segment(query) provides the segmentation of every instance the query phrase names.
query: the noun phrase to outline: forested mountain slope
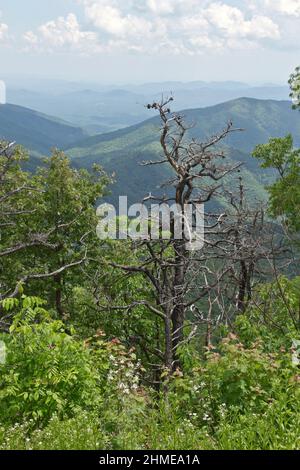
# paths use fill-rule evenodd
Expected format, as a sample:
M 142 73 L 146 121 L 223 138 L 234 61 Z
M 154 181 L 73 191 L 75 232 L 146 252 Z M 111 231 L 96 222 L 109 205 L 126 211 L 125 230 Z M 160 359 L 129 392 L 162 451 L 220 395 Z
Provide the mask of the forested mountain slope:
M 15 141 L 19 144 L 21 144 L 34 154 L 48 154 L 52 147 L 63 148 L 68 147 L 83 139 L 86 135 L 82 129 L 73 126 L 68 123 L 44 114 L 19 106 L 8 104 L 0 105 L 0 139 L 11 141 Z
M 226 140 L 227 152 L 231 159 L 244 162 L 243 173 L 248 186 L 257 197 L 264 197 L 263 187 L 268 176 L 261 169 L 258 164 L 250 155 L 253 148 L 258 144 L 267 142 L 271 136 L 283 136 L 290 132 L 294 135 L 296 145 L 300 143 L 300 115 L 292 111 L 291 103 L 287 101 L 261 100 L 242 98 L 211 107 L 184 111 L 187 123 L 194 124 L 188 135 L 204 141 L 224 128 L 228 121 L 232 121 L 235 127 L 244 128 L 243 132 L 235 132 Z M 152 118 L 137 125 L 111 133 L 89 137 L 67 151 L 77 166 L 90 168 L 93 163 L 100 163 L 108 172 L 116 172 L 117 183 L 113 191 L 113 200 L 117 194 L 128 194 L 130 199 L 142 198 L 147 192 L 154 191 L 168 175 L 162 166 L 143 167 L 138 164 L 143 161 L 157 158 L 160 152 L 159 137 L 160 122 L 158 118 Z

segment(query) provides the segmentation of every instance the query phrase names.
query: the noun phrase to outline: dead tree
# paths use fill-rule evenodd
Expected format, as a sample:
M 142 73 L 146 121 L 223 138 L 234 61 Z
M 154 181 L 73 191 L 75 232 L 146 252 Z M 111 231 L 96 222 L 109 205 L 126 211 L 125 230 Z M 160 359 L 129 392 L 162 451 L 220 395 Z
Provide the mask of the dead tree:
M 143 302 L 150 312 L 161 320 L 164 326 L 164 348 L 158 352 L 163 361 L 156 366 L 161 370 L 165 370 L 167 377 L 180 367 L 180 347 L 194 335 L 198 325 L 203 324 L 208 318 L 201 319 L 191 327 L 188 317 L 197 307 L 198 302 L 203 299 L 217 286 L 228 271 L 228 268 L 211 270 L 210 266 L 216 256 L 215 250 L 224 235 L 222 227 L 225 217 L 224 213 L 205 212 L 205 238 L 202 252 L 190 250 L 188 246 L 190 239 L 184 220 L 187 216 L 186 212 L 189 207 L 196 208 L 205 204 L 209 205 L 213 199 L 217 199 L 225 177 L 239 168 L 240 164 L 227 163 L 225 155 L 221 148 L 222 141 L 230 134 L 242 130 L 233 128 L 233 123 L 229 122 L 223 131 L 204 142 L 199 142 L 195 139 L 189 140 L 189 131 L 191 127 L 185 124 L 183 116 L 169 111 L 172 98 L 159 103 L 155 102 L 147 107 L 157 111 L 161 120 L 160 142 L 162 151 L 162 158 L 157 161 L 143 162 L 144 166 L 167 165 L 173 177 L 162 186 L 167 189 L 167 194 L 161 197 L 151 195 L 144 199 L 144 203 L 176 204 L 182 215 L 180 239 L 175 236 L 175 226 L 178 221 L 173 216 L 170 240 L 153 240 L 150 234 L 149 239 L 134 243 L 134 247 L 142 254 L 140 263 L 136 265 L 111 264 L 114 268 L 122 270 L 128 275 L 142 274 L 149 284 L 153 297 L 153 302 Z M 123 311 L 135 308 L 136 302 L 126 307 L 122 307 Z M 185 335 L 185 330 L 193 329 L 189 335 Z M 192 222 L 195 223 L 195 214 Z
M 280 233 L 280 228 L 268 219 L 266 207 L 263 203 L 248 202 L 242 177 L 239 177 L 238 192 L 223 189 L 228 205 L 226 222 L 223 224 L 224 242 L 218 245 L 218 253 L 220 260 L 227 268 L 229 274 L 222 280 L 222 290 L 227 298 L 227 319 L 232 321 L 240 313 L 244 313 L 251 303 L 253 296 L 253 291 L 257 284 L 270 280 L 274 277 L 276 263 L 281 272 L 288 260 L 288 250 L 284 243 L 284 239 Z

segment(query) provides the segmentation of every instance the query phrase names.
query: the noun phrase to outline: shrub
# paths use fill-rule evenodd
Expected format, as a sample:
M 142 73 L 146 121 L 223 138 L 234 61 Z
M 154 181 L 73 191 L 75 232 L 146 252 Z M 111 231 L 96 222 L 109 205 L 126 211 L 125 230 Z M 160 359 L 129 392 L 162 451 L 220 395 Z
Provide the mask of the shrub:
M 300 417 L 299 406 L 294 399 L 292 404 L 286 397 L 282 400 L 271 403 L 262 414 L 250 413 L 242 414 L 233 411 L 229 414 L 223 417 L 215 437 L 218 449 L 223 450 L 298 450 L 300 447 L 300 437 L 299 433 L 300 425 Z
M 287 410 L 297 410 L 297 404 L 299 400 L 299 378 L 297 368 L 293 365 L 291 353 L 281 351 L 270 353 L 264 352 L 261 341 L 254 342 L 248 349 L 242 344 L 237 336 L 231 334 L 218 345 L 218 349 L 211 348 L 207 354 L 207 360 L 194 369 L 192 373 L 183 377 L 175 374 L 170 385 L 170 399 L 177 414 L 183 418 L 192 417 L 192 424 L 201 427 L 206 427 L 209 432 L 214 434 L 224 416 L 233 411 L 241 416 L 251 414 L 262 414 L 267 412 L 272 403 L 284 403 Z
M 29 421 L 22 424 L 16 424 L 8 428 L 0 430 L 0 449 L 11 450 L 100 450 L 108 447 L 107 437 L 101 430 L 99 425 L 100 421 L 95 413 L 79 410 L 77 414 L 71 419 L 60 420 L 56 415 L 52 417 L 46 427 L 42 429 L 38 428 L 31 432 L 32 423 Z
M 92 351 L 65 331 L 65 327 L 61 321 L 52 321 L 47 312 L 43 307 L 44 302 L 37 298 L 24 298 L 19 302 L 6 302 L 3 307 L 7 309 L 16 308 L 20 309 L 15 318 L 9 335 L 4 335 L 3 339 L 7 347 L 7 356 L 6 363 L 0 366 L 0 384 L 1 421 L 8 423 L 20 422 L 24 419 L 32 419 L 38 422 L 47 422 L 55 413 L 59 416 L 72 416 L 74 411 L 78 407 L 88 408 L 96 403 L 100 396 L 98 386 L 100 382 L 99 372 L 93 358 Z

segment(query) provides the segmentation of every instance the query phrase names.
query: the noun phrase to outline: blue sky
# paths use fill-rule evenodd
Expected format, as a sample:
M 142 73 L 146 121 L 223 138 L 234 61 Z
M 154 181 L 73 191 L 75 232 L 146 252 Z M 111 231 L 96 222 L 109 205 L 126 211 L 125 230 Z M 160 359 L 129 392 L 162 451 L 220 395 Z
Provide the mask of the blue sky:
M 58 0 L 0 0 L 0 61 L 3 75 L 33 75 L 41 77 L 121 83 L 126 82 L 172 80 L 239 80 L 251 82 L 284 82 L 294 67 L 300 63 L 300 0 Z

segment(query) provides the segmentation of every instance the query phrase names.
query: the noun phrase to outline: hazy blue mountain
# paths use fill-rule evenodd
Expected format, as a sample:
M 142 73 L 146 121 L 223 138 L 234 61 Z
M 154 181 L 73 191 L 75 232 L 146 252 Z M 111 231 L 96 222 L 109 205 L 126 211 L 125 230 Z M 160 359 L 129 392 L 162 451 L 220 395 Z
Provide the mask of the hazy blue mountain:
M 158 166 L 152 167 L 143 167 L 139 163 L 146 160 L 160 158 L 159 134 L 160 124 L 158 117 L 152 117 L 138 124 L 109 133 L 87 136 L 82 129 L 74 127 L 65 122 L 23 107 L 12 105 L 1 105 L 0 110 L 0 138 L 14 140 L 28 148 L 33 158 L 30 168 L 36 166 L 39 161 L 36 157 L 42 154 L 48 154 L 52 146 L 64 149 L 73 160 L 73 164 L 77 167 L 91 168 L 93 163 L 99 163 L 110 173 L 116 173 L 116 183 L 112 189 L 113 193 L 111 199 L 116 200 L 118 195 L 128 195 L 131 202 L 141 200 L 148 192 L 157 192 L 161 184 L 171 176 L 167 167 Z M 244 132 L 237 132 L 228 137 L 223 145 L 232 161 L 238 161 L 244 164 L 242 172 L 253 197 L 265 198 L 264 184 L 270 179 L 270 174 L 261 170 L 257 162 L 250 155 L 255 145 L 266 142 L 271 136 L 283 136 L 290 132 L 294 135 L 296 145 L 300 146 L 300 113 L 292 111 L 290 101 L 261 100 L 246 98 L 241 98 L 210 107 L 195 109 L 186 109 L 183 113 L 187 122 L 194 125 L 188 136 L 204 141 L 222 129 L 230 119 L 236 127 L 244 128 Z M 120 90 L 115 92 L 106 92 L 116 104 L 123 99 L 130 99 L 131 92 Z M 69 92 L 69 102 L 72 102 L 72 96 L 80 97 L 83 107 L 87 98 L 94 93 L 89 90 Z
M 118 89 L 106 91 L 97 91 L 86 89 L 73 91 L 59 95 L 49 93 L 33 92 L 29 90 L 9 90 L 7 94 L 9 102 L 34 109 L 40 112 L 57 116 L 80 127 L 84 128 L 87 133 L 94 134 L 101 133 L 119 129 L 145 120 L 148 116 L 144 106 L 147 100 L 145 96 L 136 94 L 126 90 Z
M 35 87 L 26 81 L 19 89 L 14 82 L 8 82 L 7 96 L 9 102 L 36 110 L 43 113 L 56 116 L 83 128 L 90 134 L 99 134 L 124 128 L 141 122 L 149 117 L 149 113 L 145 108 L 145 104 L 159 98 L 163 95 L 175 95 L 175 110 L 190 109 L 210 106 L 242 97 L 282 100 L 288 99 L 289 92 L 288 87 L 272 85 L 254 86 L 238 82 L 205 82 L 197 81 L 185 83 L 179 82 L 148 83 L 139 85 L 107 86 L 99 84 L 83 84 L 70 83 L 68 88 L 67 83 L 58 81 L 46 81 L 44 87 L 38 82 Z
M 15 141 L 30 150 L 32 154 L 36 155 L 43 154 L 48 154 L 53 147 L 64 148 L 69 147 L 85 137 L 86 133 L 81 129 L 73 126 L 59 119 L 48 116 L 24 107 L 8 104 L 4 105 L 0 105 L 0 139 Z
M 235 161 L 242 161 L 244 165 L 243 172 L 247 185 L 252 192 L 254 196 L 265 197 L 263 188 L 270 175 L 262 171 L 257 162 L 249 155 L 256 144 L 266 142 L 271 136 L 282 136 L 291 131 L 295 137 L 295 143 L 300 146 L 300 114 L 292 110 L 290 102 L 282 101 L 261 100 L 242 98 L 208 108 L 188 110 L 184 111 L 186 121 L 195 125 L 190 131 L 190 137 L 195 137 L 203 141 L 223 129 L 228 121 L 232 120 L 235 126 L 243 128 L 244 132 L 236 132 L 227 139 L 225 145 L 231 159 Z M 117 195 L 128 194 L 131 200 L 138 200 L 151 191 L 155 191 L 165 178 L 170 176 L 167 170 L 161 166 L 145 167 L 139 165 L 141 161 L 158 158 L 160 154 L 159 137 L 159 120 L 154 117 L 142 123 L 122 130 L 103 135 L 93 136 L 84 140 L 75 147 L 70 148 L 67 152 L 74 160 L 77 166 L 90 168 L 94 162 L 101 164 L 108 172 L 116 172 L 117 183 L 113 189 L 113 200 Z

